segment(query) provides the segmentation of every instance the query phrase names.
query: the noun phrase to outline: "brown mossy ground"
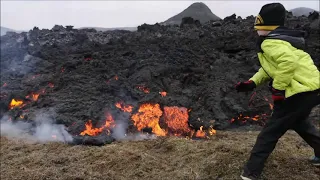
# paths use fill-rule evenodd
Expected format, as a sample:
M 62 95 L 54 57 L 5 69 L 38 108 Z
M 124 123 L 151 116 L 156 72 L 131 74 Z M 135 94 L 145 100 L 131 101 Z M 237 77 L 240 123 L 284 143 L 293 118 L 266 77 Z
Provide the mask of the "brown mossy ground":
M 79 180 L 84 179 L 108 179 L 113 180 L 132 179 L 163 180 L 167 179 L 174 180 L 184 179 L 219 180 L 239 179 L 242 167 L 245 162 L 254 143 L 258 132 L 222 132 L 218 131 L 218 134 L 209 140 L 190 140 L 172 137 L 168 138 L 159 138 L 155 140 L 151 140 L 124 142 L 115 143 L 101 147 L 75 146 L 59 143 L 40 144 L 34 143 L 27 143 L 23 140 L 9 139 L 1 136 L 1 180 L 10 179 L 66 179 L 70 180 L 75 179 Z M 263 179 L 274 180 L 293 180 L 320 179 L 320 168 L 314 167 L 308 163 L 306 159 L 313 154 L 312 150 L 295 132 L 288 132 L 279 142 L 275 150 L 267 162 L 263 177 Z

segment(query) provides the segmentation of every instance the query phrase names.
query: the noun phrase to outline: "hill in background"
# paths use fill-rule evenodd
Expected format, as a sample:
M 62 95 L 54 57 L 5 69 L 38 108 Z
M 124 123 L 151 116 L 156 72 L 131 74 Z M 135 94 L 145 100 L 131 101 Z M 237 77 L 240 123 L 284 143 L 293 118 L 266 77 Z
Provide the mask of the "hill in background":
M 315 10 L 310 8 L 302 7 L 297 7 L 299 8 L 296 8 L 289 10 L 290 13 L 291 11 L 294 16 L 303 16 L 301 15 L 307 16 L 311 13 L 315 11 L 317 10 Z
M 8 32 L 17 32 L 17 31 L 9 28 L 3 27 L 1 25 L 1 31 L 0 29 L 1 33 L 1 36 L 6 34 Z
M 119 27 L 111 28 L 95 27 L 82 27 L 78 29 L 94 29 L 98 31 L 107 31 L 120 30 L 135 31 L 137 30 L 137 27 Z
M 199 20 L 202 24 L 211 20 L 218 21 L 216 20 L 221 20 L 221 18 L 212 13 L 212 12 L 208 6 L 201 2 L 196 2 L 198 3 L 194 3 L 191 5 L 186 9 L 180 13 L 170 18 L 162 23 L 160 24 L 167 25 L 172 25 L 177 24 L 179 25 L 184 17 L 191 17 L 196 20 Z

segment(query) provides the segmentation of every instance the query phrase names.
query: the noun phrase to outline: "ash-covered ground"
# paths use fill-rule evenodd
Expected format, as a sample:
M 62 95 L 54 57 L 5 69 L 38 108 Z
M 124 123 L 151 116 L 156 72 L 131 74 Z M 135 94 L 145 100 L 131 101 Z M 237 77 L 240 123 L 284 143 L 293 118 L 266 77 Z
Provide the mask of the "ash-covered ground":
M 238 93 L 234 90 L 234 86 L 238 81 L 247 80 L 260 68 L 256 53 L 256 40 L 257 36 L 253 29 L 254 16 L 242 19 L 233 15 L 221 21 L 202 24 L 186 18 L 181 26 L 141 25 L 136 32 L 115 30 L 117 31 L 98 32 L 92 29 L 84 29 L 80 30 L 69 27 L 55 26 L 52 30 L 35 28 L 26 33 L 9 33 L 1 38 L 1 116 L 7 114 L 14 120 L 31 121 L 35 117 L 38 110 L 47 110 L 54 109 L 54 118 L 58 123 L 65 124 L 72 134 L 78 134 L 84 129 L 84 125 L 90 118 L 95 126 L 104 122 L 106 112 L 111 112 L 115 120 L 123 119 L 123 114 L 114 104 L 120 101 L 134 106 L 133 113 L 137 111 L 141 103 L 159 103 L 161 107 L 168 106 L 186 107 L 189 111 L 189 123 L 196 129 L 201 126 L 208 127 L 212 124 L 215 129 L 223 129 L 242 124 L 257 124 L 262 125 L 271 112 L 270 107 L 270 94 L 266 87 L 257 88 L 255 95 Z M 319 26 L 314 24 L 319 22 L 319 15 L 312 15 L 308 17 L 288 17 L 287 25 L 291 28 L 307 31 L 307 51 L 312 57 L 316 65 L 320 66 Z M 13 98 L 29 102 L 22 108 L 8 109 L 9 104 Z M 251 118 L 231 123 L 233 117 L 236 121 L 238 116 Z M 35 100 L 31 94 L 41 94 Z M 312 113 L 311 118 L 316 119 L 317 113 Z M 159 92 L 167 92 L 166 96 L 162 96 Z M 258 115 L 259 121 L 251 120 Z M 128 122 L 130 118 L 126 117 Z

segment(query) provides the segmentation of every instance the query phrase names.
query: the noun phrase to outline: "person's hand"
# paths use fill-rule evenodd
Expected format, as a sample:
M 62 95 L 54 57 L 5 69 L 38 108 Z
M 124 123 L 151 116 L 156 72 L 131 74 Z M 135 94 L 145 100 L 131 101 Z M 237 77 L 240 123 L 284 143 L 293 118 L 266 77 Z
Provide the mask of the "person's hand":
M 250 80 L 245 82 L 240 82 L 236 84 L 235 88 L 237 91 L 238 92 L 245 92 L 252 91 L 255 87 L 256 89 L 256 83 L 255 85 L 254 81 Z
M 272 98 L 274 102 L 279 102 L 285 100 L 285 91 L 283 90 L 278 90 L 274 88 L 272 88 Z

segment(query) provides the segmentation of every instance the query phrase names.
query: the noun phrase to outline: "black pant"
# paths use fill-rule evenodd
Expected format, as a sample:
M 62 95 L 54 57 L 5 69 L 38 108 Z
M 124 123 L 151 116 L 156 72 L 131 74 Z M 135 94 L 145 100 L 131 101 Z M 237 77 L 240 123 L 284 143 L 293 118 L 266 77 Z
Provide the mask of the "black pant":
M 268 157 L 274 149 L 280 137 L 285 134 L 287 130 L 292 129 L 296 131 L 314 150 L 315 155 L 320 158 L 320 133 L 312 123 L 307 119 L 313 107 L 320 104 L 320 90 L 317 91 L 301 93 L 288 98 L 282 102 L 275 103 L 273 113 L 271 117 L 268 121 L 263 129 L 260 133 L 252 150 L 251 155 L 246 165 L 245 169 L 251 173 L 256 175 L 260 175 L 264 167 L 264 163 Z

